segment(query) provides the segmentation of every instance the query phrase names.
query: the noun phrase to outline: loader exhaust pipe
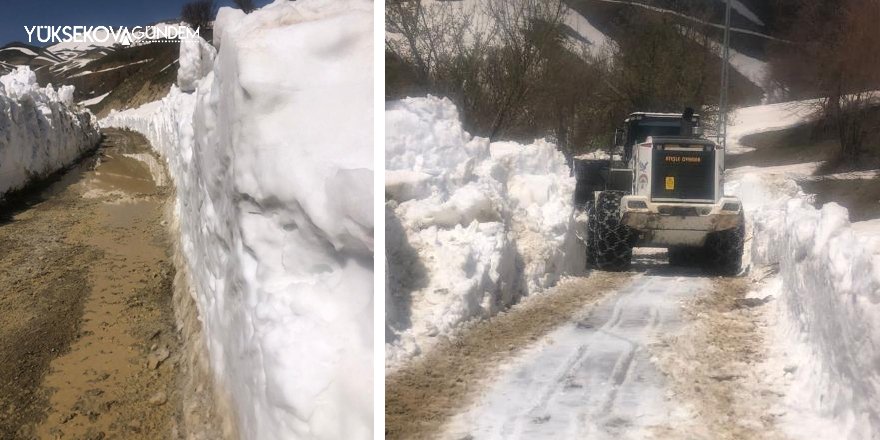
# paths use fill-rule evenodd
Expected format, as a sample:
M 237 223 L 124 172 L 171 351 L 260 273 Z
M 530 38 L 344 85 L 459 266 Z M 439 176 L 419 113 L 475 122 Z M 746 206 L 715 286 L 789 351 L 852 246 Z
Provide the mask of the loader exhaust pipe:
M 683 137 L 693 137 L 694 131 L 694 125 L 693 120 L 694 110 L 690 107 L 686 107 L 682 115 L 681 133 L 679 134 Z

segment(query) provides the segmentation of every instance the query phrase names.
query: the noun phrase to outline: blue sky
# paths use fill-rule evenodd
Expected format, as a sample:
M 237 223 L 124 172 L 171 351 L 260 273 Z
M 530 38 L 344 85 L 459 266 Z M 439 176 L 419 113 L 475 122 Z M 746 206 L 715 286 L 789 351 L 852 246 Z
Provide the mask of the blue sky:
M 20 41 L 27 42 L 27 35 L 23 26 L 46 25 L 99 25 L 128 26 L 142 25 L 156 21 L 178 17 L 182 6 L 190 0 L 0 0 L 0 47 L 12 41 Z M 215 4 L 222 6 L 232 6 L 232 0 L 215 0 Z M 270 0 L 255 0 L 256 5 L 261 6 L 270 3 Z

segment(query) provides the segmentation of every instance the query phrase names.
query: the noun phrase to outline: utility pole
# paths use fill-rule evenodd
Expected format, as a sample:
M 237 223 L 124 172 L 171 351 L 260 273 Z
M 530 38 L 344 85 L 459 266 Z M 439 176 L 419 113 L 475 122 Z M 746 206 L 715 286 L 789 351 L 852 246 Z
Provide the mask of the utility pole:
M 721 87 L 719 103 L 719 110 L 720 114 L 718 132 L 718 142 L 725 150 L 725 156 L 726 154 L 727 122 L 728 92 L 729 80 L 729 56 L 730 32 L 731 0 L 726 0 L 725 19 L 725 27 L 723 40 L 722 70 L 721 77 Z

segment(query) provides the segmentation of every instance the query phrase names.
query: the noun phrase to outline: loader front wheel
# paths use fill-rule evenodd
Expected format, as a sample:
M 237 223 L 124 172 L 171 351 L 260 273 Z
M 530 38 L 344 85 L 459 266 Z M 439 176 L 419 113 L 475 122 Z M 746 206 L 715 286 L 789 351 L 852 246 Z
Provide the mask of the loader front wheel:
M 620 223 L 620 203 L 624 193 L 609 191 L 599 193 L 594 202 L 587 205 L 588 212 L 587 253 L 588 265 L 602 270 L 615 271 L 622 271 L 628 269 L 632 261 L 633 233 L 627 226 Z

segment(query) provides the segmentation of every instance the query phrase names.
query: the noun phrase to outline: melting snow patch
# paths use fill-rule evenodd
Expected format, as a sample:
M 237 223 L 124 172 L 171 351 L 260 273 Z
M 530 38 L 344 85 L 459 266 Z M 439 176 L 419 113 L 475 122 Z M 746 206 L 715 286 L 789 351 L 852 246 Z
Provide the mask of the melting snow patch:
M 85 106 L 89 106 L 94 105 L 99 103 L 111 93 L 107 91 L 107 93 L 85 100 L 79 102 L 80 105 Z

